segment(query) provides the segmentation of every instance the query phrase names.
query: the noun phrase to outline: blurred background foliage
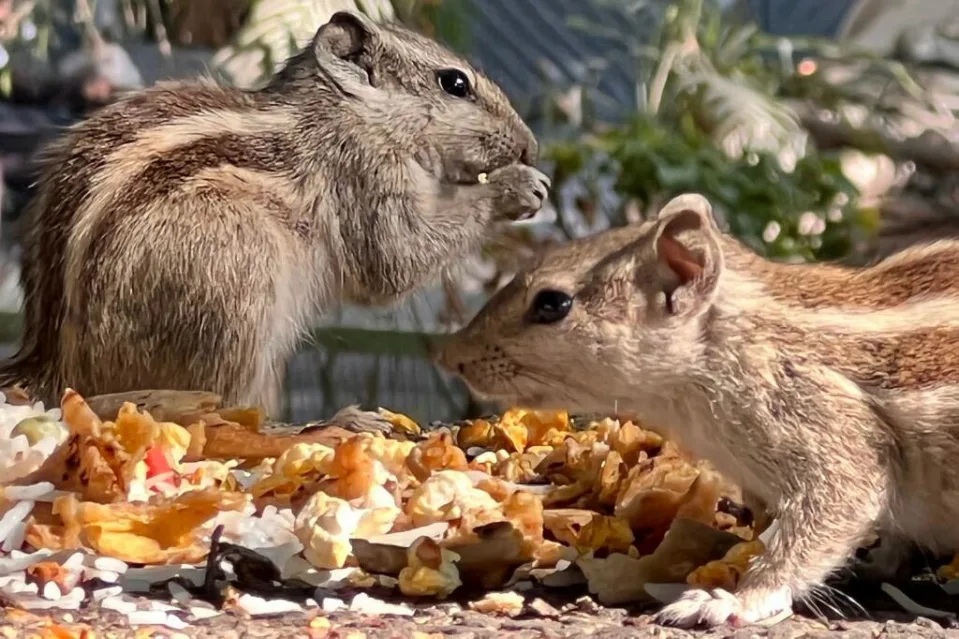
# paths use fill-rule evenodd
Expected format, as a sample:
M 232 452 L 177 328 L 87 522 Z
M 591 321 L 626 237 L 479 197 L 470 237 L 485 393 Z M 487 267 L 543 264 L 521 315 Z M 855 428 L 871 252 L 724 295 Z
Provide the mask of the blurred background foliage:
M 856 45 L 878 12 L 898 10 L 885 0 L 860 0 L 843 38 L 824 38 L 772 35 L 744 16 L 752 0 L 582 0 L 592 8 L 566 15 L 567 27 L 595 39 L 602 54 L 571 65 L 561 73 L 546 63 L 536 66 L 546 88 L 523 96 L 510 95 L 543 142 L 542 164 L 555 178 L 548 209 L 535 223 L 510 227 L 457 277 L 441 285 L 425 319 L 421 311 L 403 311 L 417 320 L 383 339 L 360 335 L 363 345 L 402 342 L 399 333 L 440 331 L 458 325 L 530 255 L 542 246 L 644 219 L 675 194 L 695 190 L 708 196 L 728 229 L 757 251 L 777 259 L 866 261 L 919 239 L 956 232 L 959 162 L 955 118 L 957 88 L 953 75 L 939 73 L 951 61 L 948 44 L 954 34 L 944 27 L 928 32 L 908 28 L 889 52 Z M 441 40 L 472 59 L 479 53 L 475 25 L 479 13 L 498 11 L 474 0 L 0 0 L 0 92 L 8 102 L 58 104 L 66 124 L 125 90 L 136 89 L 178 68 L 208 73 L 242 88 L 256 88 L 336 10 L 357 9 L 380 21 L 398 20 Z M 626 72 L 632 106 L 612 117 L 602 80 L 613 66 Z M 400 369 L 377 365 L 362 386 L 372 388 Z M 15 239 L 18 201 L 4 208 L 12 222 L 0 236 Z M 150 73 L 131 61 L 131 50 L 142 58 L 154 55 L 156 68 Z M 0 154 L 6 151 L 16 136 L 0 131 Z M 416 351 L 408 342 L 396 348 L 407 356 Z M 323 411 L 338 407 L 346 398 L 329 400 Z M 332 354 L 320 376 L 329 382 Z M 447 386 L 436 381 L 436 392 L 449 395 Z M 193 59 L 190 52 L 202 49 L 211 54 Z M 319 339 L 329 353 L 336 340 Z M 532 0 L 524 11 L 544 11 Z M 374 389 L 360 400 L 377 401 Z M 605 22 L 589 18 L 602 10 Z

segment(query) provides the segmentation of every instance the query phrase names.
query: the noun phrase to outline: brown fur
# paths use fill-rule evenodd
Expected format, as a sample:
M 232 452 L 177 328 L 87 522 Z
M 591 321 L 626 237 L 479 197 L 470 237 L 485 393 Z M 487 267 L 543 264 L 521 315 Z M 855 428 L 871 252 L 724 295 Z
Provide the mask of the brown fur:
M 881 269 L 859 269 L 828 264 L 785 264 L 766 261 L 757 255 L 748 252 L 734 239 L 727 237 L 723 239 L 725 247 L 738 255 L 742 265 L 762 281 L 770 295 L 779 301 L 799 303 L 809 309 L 827 306 L 858 307 L 870 308 L 880 305 L 895 305 L 915 296 L 917 289 L 932 294 L 945 293 L 956 289 L 959 285 L 950 278 L 959 271 L 959 253 L 932 247 L 932 258 L 902 260 L 897 258 L 888 260 Z M 916 256 L 915 250 L 930 250 L 928 243 L 913 248 L 912 256 Z
M 865 269 L 824 265 L 788 265 L 766 261 L 718 231 L 706 200 L 689 194 L 673 200 L 649 223 L 601 233 L 552 250 L 497 294 L 467 327 L 448 339 L 437 357 L 445 367 L 460 374 L 478 394 L 504 403 L 565 409 L 591 414 L 616 411 L 633 414 L 676 437 L 691 452 L 705 458 L 776 512 L 778 524 L 765 553 L 751 565 L 737 594 L 691 592 L 661 612 L 660 620 L 684 625 L 721 623 L 733 618 L 754 622 L 790 607 L 794 598 L 808 596 L 829 574 L 844 565 L 858 545 L 876 531 L 896 549 L 909 540 L 936 551 L 959 551 L 959 534 L 952 523 L 959 515 L 959 320 L 959 241 L 945 241 L 914 247 Z M 572 296 L 569 314 L 549 324 L 531 321 L 536 293 L 548 289 Z
M 195 389 L 219 392 L 227 402 L 260 403 L 273 413 L 279 408 L 281 373 L 299 338 L 317 317 L 346 301 L 362 304 L 389 304 L 425 283 L 480 244 L 494 224 L 535 212 L 545 196 L 549 181 L 531 165 L 537 156 L 537 143 L 500 89 L 465 61 L 430 40 L 395 25 L 376 25 L 359 15 L 339 13 L 262 90 L 242 91 L 204 81 L 162 83 L 110 105 L 74 128 L 47 151 L 37 194 L 30 206 L 21 280 L 25 295 L 25 335 L 18 354 L 0 367 L 0 385 L 21 384 L 45 402 L 56 402 L 67 385 L 86 395 L 150 388 Z M 472 96 L 459 99 L 442 91 L 435 73 L 452 68 L 463 70 L 474 88 Z

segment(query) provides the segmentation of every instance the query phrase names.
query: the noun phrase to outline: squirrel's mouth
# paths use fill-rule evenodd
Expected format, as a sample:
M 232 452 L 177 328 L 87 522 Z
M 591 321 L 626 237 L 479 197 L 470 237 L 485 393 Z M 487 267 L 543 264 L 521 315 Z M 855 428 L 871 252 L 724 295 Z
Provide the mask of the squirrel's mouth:
M 460 186 L 473 186 L 479 184 L 485 184 L 488 182 L 489 174 L 498 167 L 483 164 L 466 162 L 462 164 L 447 165 L 441 173 L 445 182 Z
M 458 186 L 473 186 L 479 184 L 486 184 L 488 181 L 488 172 L 480 172 L 475 174 L 462 172 L 447 177 L 447 180 L 451 183 Z

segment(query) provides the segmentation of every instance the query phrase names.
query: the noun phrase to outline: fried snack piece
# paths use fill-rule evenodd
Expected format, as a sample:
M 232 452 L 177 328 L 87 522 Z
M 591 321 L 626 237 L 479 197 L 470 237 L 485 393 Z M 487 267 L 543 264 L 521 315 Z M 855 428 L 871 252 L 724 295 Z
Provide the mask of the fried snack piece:
M 398 579 L 400 592 L 408 596 L 431 596 L 440 599 L 445 599 L 462 584 L 455 562 L 460 558 L 455 552 L 443 548 L 435 541 L 426 537 L 421 537 L 414 542 L 407 552 L 408 565 L 400 571 Z
M 188 430 L 172 422 L 158 422 L 148 413 L 140 413 L 132 403 L 122 404 L 114 421 L 102 421 L 78 393 L 69 389 L 65 392 L 61 406 L 63 419 L 69 431 L 66 439 L 36 471 L 15 481 L 20 485 L 50 481 L 57 489 L 78 494 L 80 500 L 101 503 L 112 503 L 128 499 L 135 481 L 139 481 L 139 494 L 145 491 L 142 481 L 148 472 L 147 458 L 173 468 L 180 464 L 192 440 Z
M 406 460 L 406 465 L 414 477 L 421 483 L 426 481 L 434 472 L 442 470 L 451 470 L 464 471 L 468 469 L 467 459 L 462 449 L 456 446 L 450 433 L 441 431 L 430 435 L 428 439 L 415 445 Z
M 959 554 L 956 554 L 949 563 L 942 566 L 938 569 L 936 574 L 940 579 L 947 580 L 952 580 L 959 579 Z
M 86 547 L 104 555 L 139 564 L 197 563 L 207 555 L 208 547 L 202 541 L 200 527 L 218 513 L 227 510 L 241 510 L 250 500 L 245 494 L 225 492 L 217 489 L 206 489 L 185 493 L 174 499 L 157 499 L 152 503 L 125 503 L 103 504 L 78 501 L 75 495 L 70 494 L 59 498 L 54 502 L 54 513 L 59 515 L 62 526 L 27 525 L 26 540 L 32 546 L 38 548 L 64 549 Z
M 334 569 L 343 567 L 351 557 L 351 550 L 350 538 L 354 536 L 366 513 L 353 507 L 346 501 L 317 491 L 307 502 L 298 514 L 294 526 L 294 532 L 304 546 L 303 556 L 313 565 L 322 569 Z
M 457 434 L 457 444 L 464 449 L 476 446 L 495 450 L 500 449 L 521 453 L 530 445 L 554 445 L 560 443 L 571 429 L 568 414 L 564 411 L 531 411 L 519 408 L 507 410 L 498 421 L 492 422 L 480 419 L 472 421 L 460 428 Z
M 406 415 L 395 413 L 383 408 L 378 409 L 379 414 L 389 421 L 393 427 L 397 432 L 401 432 L 408 435 L 420 435 L 422 431 L 419 425 Z
M 268 498 L 280 504 L 290 505 L 299 494 L 309 486 L 316 483 L 327 472 L 335 454 L 334 450 L 322 444 L 301 442 L 293 445 L 273 461 L 271 471 L 262 477 L 248 489 L 257 501 Z
M 494 513 L 500 513 L 499 504 L 485 491 L 475 488 L 469 477 L 462 472 L 449 470 L 436 472 L 413 492 L 406 504 L 405 512 L 410 516 L 414 526 L 421 526 L 442 521 L 451 521 L 460 519 L 472 511 L 476 513 L 487 511 Z
M 688 584 L 695 587 L 708 589 L 721 588 L 729 592 L 733 592 L 737 589 L 742 575 L 746 570 L 752 558 L 761 554 L 765 549 L 763 542 L 758 540 L 736 544 L 728 550 L 722 559 L 711 561 L 695 569 L 688 575 L 686 580 Z
M 297 434 L 281 435 L 255 431 L 247 426 L 235 423 L 224 423 L 210 426 L 204 423 L 201 427 L 197 426 L 193 428 L 205 441 L 201 456 L 207 459 L 241 459 L 255 462 L 264 459 L 278 457 L 295 444 L 304 443 L 317 443 L 333 448 L 357 435 L 337 426 L 326 426 L 306 429 Z

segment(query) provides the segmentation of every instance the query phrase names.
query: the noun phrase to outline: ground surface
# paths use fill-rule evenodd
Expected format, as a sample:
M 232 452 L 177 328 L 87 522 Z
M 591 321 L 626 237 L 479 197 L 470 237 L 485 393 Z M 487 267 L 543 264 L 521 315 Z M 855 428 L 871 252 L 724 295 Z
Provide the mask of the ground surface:
M 429 605 L 412 617 L 377 617 L 341 611 L 313 620 L 300 612 L 267 618 L 250 619 L 231 614 L 194 622 L 182 630 L 143 626 L 132 629 L 125 616 L 118 612 L 92 609 L 70 613 L 55 612 L 51 615 L 7 614 L 0 624 L 0 637 L 74 637 L 86 639 L 78 630 L 84 626 L 95 630 L 96 639 L 129 637 L 144 639 L 148 637 L 240 639 L 266 638 L 347 639 L 411 638 L 418 639 L 449 638 L 453 639 L 505 637 L 511 639 L 598 637 L 614 639 L 628 637 L 670 639 L 686 638 L 777 639 L 821 638 L 828 639 L 855 639 L 959 637 L 959 625 L 944 626 L 934 620 L 902 614 L 886 614 L 875 620 L 839 621 L 820 621 L 804 616 L 796 616 L 772 627 L 720 628 L 707 631 L 687 631 L 653 625 L 647 615 L 596 606 L 585 600 L 564 607 L 563 612 L 539 600 L 523 616 L 512 618 L 464 610 L 456 604 Z M 71 634 L 52 634 L 50 619 L 69 630 Z

